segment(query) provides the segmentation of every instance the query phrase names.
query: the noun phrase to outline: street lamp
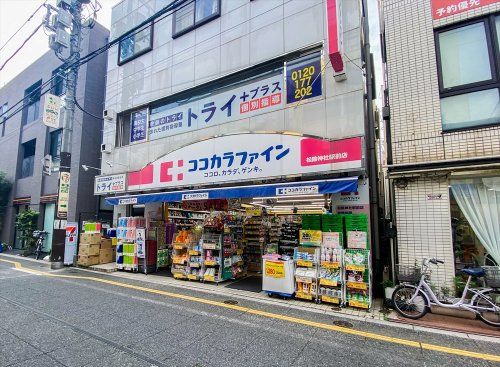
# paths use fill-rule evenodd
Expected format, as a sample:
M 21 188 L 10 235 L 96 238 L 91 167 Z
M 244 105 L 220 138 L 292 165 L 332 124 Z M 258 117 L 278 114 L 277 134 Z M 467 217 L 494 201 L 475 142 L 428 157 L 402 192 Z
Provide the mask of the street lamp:
M 86 172 L 90 169 L 95 169 L 93 170 L 101 171 L 101 169 L 99 168 L 94 167 L 86 165 L 84 165 L 82 164 L 81 166 L 84 171 Z

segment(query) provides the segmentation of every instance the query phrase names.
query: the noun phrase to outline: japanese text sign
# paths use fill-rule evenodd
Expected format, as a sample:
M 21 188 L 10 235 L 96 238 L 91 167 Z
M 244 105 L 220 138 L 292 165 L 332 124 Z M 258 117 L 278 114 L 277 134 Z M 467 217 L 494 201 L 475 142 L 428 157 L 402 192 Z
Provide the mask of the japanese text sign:
M 96 195 L 114 193 L 124 192 L 125 188 L 126 174 L 116 174 L 118 175 L 102 176 L 96 176 L 94 184 L 94 194 Z
M 61 104 L 61 100 L 60 97 L 51 94 L 47 94 L 44 99 L 43 114 L 42 120 L 43 124 L 49 127 L 54 128 L 59 128 L 59 120 Z
M 265 260 L 265 276 L 275 278 L 285 278 L 285 269 L 284 264 L 283 262 L 275 261 L 277 262 L 267 260 L 266 262 Z
M 319 54 L 317 57 L 306 60 L 300 60 L 291 62 L 287 64 L 287 103 L 292 103 L 322 95 L 321 64 Z
M 160 112 L 151 114 L 148 127 L 149 139 L 152 140 L 226 123 L 283 108 L 283 76 L 280 72 L 273 76 L 217 93 L 205 98 L 182 104 L 176 107 L 165 109 Z
M 57 210 L 57 217 L 60 219 L 66 219 L 68 212 L 69 197 L 70 181 L 70 172 L 60 172 L 59 187 L 58 199 Z
M 146 140 L 147 124 L 147 120 L 148 110 L 144 109 L 139 111 L 134 112 L 131 114 L 130 135 L 130 143 L 138 142 Z
M 294 135 L 270 133 L 243 133 L 216 137 L 198 142 L 171 152 L 148 165 L 139 171 L 128 173 L 128 189 L 133 190 L 215 183 L 219 182 L 250 181 L 257 179 L 316 172 L 324 172 L 356 168 L 360 168 L 362 164 L 362 141 L 360 137 L 347 139 L 340 141 L 333 141 L 310 138 Z M 313 162 L 312 157 L 318 158 Z
M 439 19 L 457 14 L 484 6 L 492 4 L 499 3 L 500 0 L 431 0 L 432 6 L 433 19 Z

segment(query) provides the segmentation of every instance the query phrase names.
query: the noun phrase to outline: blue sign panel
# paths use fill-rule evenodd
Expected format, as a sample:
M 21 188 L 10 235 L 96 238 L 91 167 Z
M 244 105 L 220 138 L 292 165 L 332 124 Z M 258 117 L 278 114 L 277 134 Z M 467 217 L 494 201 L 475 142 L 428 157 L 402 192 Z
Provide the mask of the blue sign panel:
M 287 103 L 293 103 L 322 95 L 321 63 L 320 57 L 319 56 L 303 58 L 287 63 L 286 82 L 287 80 Z
M 131 113 L 130 136 L 130 142 L 133 143 L 142 141 L 146 140 L 147 128 L 147 119 L 148 113 L 147 109 L 138 111 Z

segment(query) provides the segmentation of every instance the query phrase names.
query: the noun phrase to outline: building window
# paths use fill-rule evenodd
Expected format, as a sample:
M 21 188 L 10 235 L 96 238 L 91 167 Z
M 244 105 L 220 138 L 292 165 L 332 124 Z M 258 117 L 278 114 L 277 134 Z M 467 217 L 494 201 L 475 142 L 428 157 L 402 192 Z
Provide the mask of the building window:
M 144 28 L 130 35 L 119 42 L 118 65 L 121 65 L 148 52 L 152 49 L 152 40 L 153 42 L 152 33 L 152 23 Z
M 64 94 L 66 90 L 65 87 L 65 79 L 62 68 L 58 68 L 52 72 L 51 93 L 52 94 L 58 96 L 60 96 Z
M 130 140 L 131 118 L 131 113 L 126 113 L 118 116 L 118 119 L 116 133 L 116 146 L 119 147 L 126 146 L 130 144 Z
M 60 129 L 50 133 L 50 150 L 49 154 L 50 154 L 52 158 L 53 166 L 54 170 L 58 170 L 60 166 L 60 156 L 62 141 L 62 129 Z
M 6 114 L 6 112 L 8 109 L 8 103 L 4 103 L 4 104 L 0 106 L 0 125 L 1 123 L 0 133 L 2 138 L 5 134 L 5 127 L 6 123 L 4 114 Z
M 499 79 L 500 61 L 499 42 L 500 16 L 496 15 L 442 29 L 436 32 L 436 40 L 439 82 L 441 102 L 441 110 L 443 131 L 450 131 L 460 129 L 467 129 L 500 123 L 500 84 Z
M 178 37 L 220 16 L 220 0 L 194 0 L 180 5 L 180 8 L 175 11 L 173 21 L 173 38 Z
M 23 150 L 23 157 L 21 171 L 21 178 L 30 177 L 33 175 L 34 163 L 35 154 L 36 146 L 36 139 L 34 139 L 22 144 Z
M 39 116 L 40 104 L 41 90 L 42 80 L 39 80 L 38 82 L 32 85 L 32 86 L 25 90 L 24 96 L 24 100 L 23 113 L 22 120 L 23 124 L 27 124 L 37 120 Z

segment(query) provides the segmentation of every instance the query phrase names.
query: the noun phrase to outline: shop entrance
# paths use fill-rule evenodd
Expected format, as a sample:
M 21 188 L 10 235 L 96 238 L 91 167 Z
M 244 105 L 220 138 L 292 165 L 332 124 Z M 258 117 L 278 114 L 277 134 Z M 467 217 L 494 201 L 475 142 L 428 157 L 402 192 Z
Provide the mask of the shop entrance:
M 371 304 L 371 267 L 368 219 L 367 214 L 338 214 L 332 204 L 332 194 L 357 192 L 357 178 L 346 179 L 223 188 L 204 191 L 169 192 L 107 199 L 114 204 L 144 205 L 144 217 L 123 217 L 118 219 L 116 260 L 118 269 L 151 272 L 168 268 L 175 279 L 223 285 L 235 289 L 254 292 L 265 292 L 271 296 L 294 297 L 317 302 L 327 302 L 369 308 Z

